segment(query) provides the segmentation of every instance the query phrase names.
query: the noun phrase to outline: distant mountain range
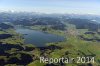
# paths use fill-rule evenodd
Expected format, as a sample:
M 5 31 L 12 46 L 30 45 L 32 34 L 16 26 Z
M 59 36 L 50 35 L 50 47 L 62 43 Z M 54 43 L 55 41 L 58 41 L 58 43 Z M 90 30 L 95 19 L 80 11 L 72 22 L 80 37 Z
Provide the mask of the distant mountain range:
M 39 14 L 41 13 L 37 14 L 39 13 L 27 12 L 1 12 L 0 15 L 0 22 L 10 22 L 16 25 L 23 25 L 27 26 L 42 25 L 47 26 L 48 25 L 53 28 L 56 29 L 64 30 L 65 24 L 63 23 L 66 23 L 67 21 L 67 23 L 76 25 L 77 30 L 78 29 L 91 28 L 94 30 L 98 29 L 100 25 L 100 16 L 98 15 L 88 15 L 90 14 L 85 15 L 73 14 Z

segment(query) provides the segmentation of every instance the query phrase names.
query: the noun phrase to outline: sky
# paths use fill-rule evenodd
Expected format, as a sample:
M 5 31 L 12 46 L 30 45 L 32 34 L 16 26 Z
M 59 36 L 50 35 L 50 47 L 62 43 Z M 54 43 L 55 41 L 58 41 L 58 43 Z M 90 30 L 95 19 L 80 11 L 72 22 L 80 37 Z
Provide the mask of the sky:
M 48 13 L 67 13 L 82 14 L 99 14 L 100 16 L 100 0 L 0 0 L 0 11 L 24 11 L 33 12 Z

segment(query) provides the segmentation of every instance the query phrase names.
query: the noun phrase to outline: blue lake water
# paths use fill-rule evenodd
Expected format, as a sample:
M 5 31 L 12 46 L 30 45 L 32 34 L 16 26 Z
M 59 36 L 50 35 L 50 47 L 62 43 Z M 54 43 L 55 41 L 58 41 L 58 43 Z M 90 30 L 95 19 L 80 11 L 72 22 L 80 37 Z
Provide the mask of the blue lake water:
M 64 37 L 52 34 L 47 33 L 45 32 L 33 30 L 25 28 L 17 28 L 16 31 L 17 33 L 24 34 L 23 36 L 25 40 L 25 43 L 28 44 L 34 44 L 34 45 L 39 47 L 44 46 L 47 44 L 45 43 L 56 42 L 63 41 L 64 39 Z

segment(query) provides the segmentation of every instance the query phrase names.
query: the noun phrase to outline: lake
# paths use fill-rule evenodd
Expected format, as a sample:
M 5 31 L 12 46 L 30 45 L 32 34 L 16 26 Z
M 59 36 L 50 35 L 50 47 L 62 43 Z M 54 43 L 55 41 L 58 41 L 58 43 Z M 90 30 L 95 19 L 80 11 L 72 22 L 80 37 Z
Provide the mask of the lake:
M 64 37 L 52 34 L 47 33 L 45 32 L 33 30 L 26 28 L 17 28 L 16 31 L 17 33 L 24 34 L 23 36 L 25 40 L 25 43 L 28 44 L 32 44 L 38 47 L 42 47 L 46 45 L 46 43 L 57 42 L 65 40 L 64 39 Z

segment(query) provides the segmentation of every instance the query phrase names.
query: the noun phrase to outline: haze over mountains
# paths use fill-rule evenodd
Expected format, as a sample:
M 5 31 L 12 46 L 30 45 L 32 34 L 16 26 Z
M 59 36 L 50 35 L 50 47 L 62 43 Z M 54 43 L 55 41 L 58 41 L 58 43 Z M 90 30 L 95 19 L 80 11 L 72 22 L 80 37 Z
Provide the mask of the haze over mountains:
M 94 29 L 92 30 L 98 30 L 96 29 L 100 28 L 100 16 L 98 15 L 88 15 L 90 14 L 85 15 L 73 14 L 50 14 L 38 13 L 40 14 L 33 12 L 0 12 L 0 22 L 10 22 L 17 25 L 20 25 L 18 24 L 27 26 L 40 25 L 46 25 L 44 26 L 48 25 L 52 28 L 57 29 L 64 30 L 65 26 L 64 22 L 65 23 L 68 23 L 76 25 L 76 28 L 80 29 L 84 28 L 82 29 L 87 28 L 93 29 L 92 28 Z

